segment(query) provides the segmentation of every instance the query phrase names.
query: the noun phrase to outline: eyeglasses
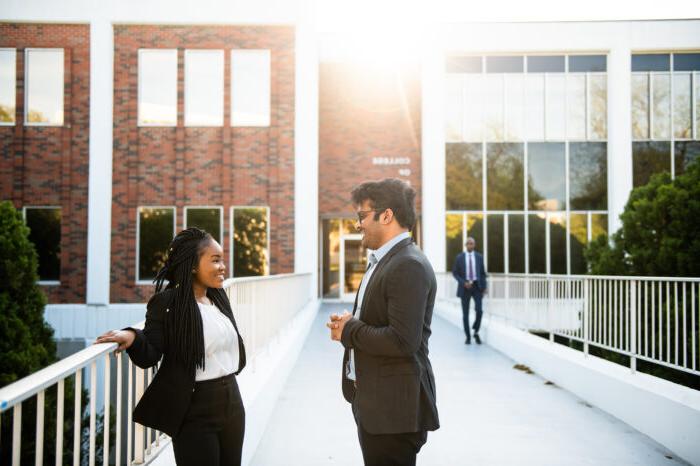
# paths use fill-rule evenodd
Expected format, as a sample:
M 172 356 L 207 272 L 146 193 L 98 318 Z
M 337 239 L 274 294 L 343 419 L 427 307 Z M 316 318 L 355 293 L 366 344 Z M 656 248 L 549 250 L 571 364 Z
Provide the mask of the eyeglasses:
M 381 210 L 373 209 L 369 210 L 361 211 L 357 211 L 357 215 L 358 221 L 360 224 L 370 213 L 375 212 L 381 212 Z

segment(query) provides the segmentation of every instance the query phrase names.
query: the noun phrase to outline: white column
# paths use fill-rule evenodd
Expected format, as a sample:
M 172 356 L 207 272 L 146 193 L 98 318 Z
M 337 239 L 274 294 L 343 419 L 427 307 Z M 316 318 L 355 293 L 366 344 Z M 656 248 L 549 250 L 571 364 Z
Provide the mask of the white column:
M 633 186 L 632 181 L 631 114 L 631 53 L 628 46 L 616 46 L 611 49 L 608 58 L 608 110 L 607 114 L 608 128 L 608 208 L 609 212 L 608 223 L 608 230 L 610 235 L 622 226 L 619 217 L 623 210 Z
M 299 9 L 296 27 L 295 98 L 295 222 L 295 273 L 310 272 L 314 274 L 312 296 L 316 298 L 318 281 L 317 277 L 319 244 L 318 221 L 319 216 L 318 203 L 318 51 L 315 27 L 315 8 L 312 0 L 301 0 L 299 4 Z
M 431 31 L 424 36 L 433 39 L 423 42 L 422 77 L 421 81 L 422 89 L 422 211 L 423 249 L 435 271 L 446 271 L 445 256 L 446 252 L 445 235 L 445 149 L 444 112 L 445 66 L 443 50 L 437 39 L 438 31 Z
M 88 225 L 87 252 L 87 305 L 108 305 L 110 297 L 110 262 L 111 228 L 112 176 L 113 84 L 113 52 L 114 48 L 112 23 L 105 19 L 91 21 L 90 28 L 90 119 Z

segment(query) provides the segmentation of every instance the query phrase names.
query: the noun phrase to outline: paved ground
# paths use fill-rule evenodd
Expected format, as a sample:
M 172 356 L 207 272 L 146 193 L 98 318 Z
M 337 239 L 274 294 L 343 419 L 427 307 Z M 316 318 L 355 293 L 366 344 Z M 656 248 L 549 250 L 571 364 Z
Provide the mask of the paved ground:
M 430 435 L 418 458 L 418 464 L 426 466 L 487 465 L 672 465 L 683 464 L 657 443 L 623 423 L 537 376 L 513 369 L 514 362 L 486 346 L 464 346 L 462 332 L 437 316 L 434 320 L 430 349 L 436 380 L 441 429 Z M 330 340 L 324 324 L 330 313 L 343 309 L 336 305 L 325 305 L 320 311 L 295 367 L 280 398 L 252 463 L 256 466 L 362 465 L 362 461 L 351 412 L 340 391 L 341 345 Z

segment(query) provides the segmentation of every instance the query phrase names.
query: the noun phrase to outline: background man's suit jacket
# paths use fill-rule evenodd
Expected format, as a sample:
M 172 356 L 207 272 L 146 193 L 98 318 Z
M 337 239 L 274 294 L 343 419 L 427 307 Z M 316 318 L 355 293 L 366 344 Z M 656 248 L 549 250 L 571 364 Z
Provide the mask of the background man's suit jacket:
M 353 404 L 353 409 L 357 422 L 370 434 L 386 434 L 431 431 L 439 428 L 434 376 L 428 356 L 428 340 L 431 334 L 430 328 L 436 292 L 436 279 L 431 264 L 409 237 L 395 245 L 377 265 L 366 287 L 361 314 L 346 323 L 340 340 L 346 349 L 343 360 L 342 388 L 346 400 Z M 356 385 L 344 376 L 350 348 L 354 349 Z
M 463 252 L 457 255 L 453 268 L 453 277 L 458 281 L 457 296 L 461 298 L 465 292 L 464 284 L 467 279 L 466 266 L 466 252 Z M 482 291 L 487 288 L 487 275 L 485 271 L 483 257 L 481 254 L 475 251 L 474 255 L 476 282 L 478 289 Z

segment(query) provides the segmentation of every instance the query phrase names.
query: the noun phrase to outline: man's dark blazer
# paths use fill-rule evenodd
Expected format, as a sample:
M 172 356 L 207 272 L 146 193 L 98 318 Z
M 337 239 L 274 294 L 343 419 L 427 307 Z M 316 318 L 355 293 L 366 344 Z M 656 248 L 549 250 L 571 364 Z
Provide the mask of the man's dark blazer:
M 461 298 L 465 292 L 464 284 L 467 280 L 466 265 L 466 252 L 462 252 L 456 257 L 452 272 L 454 277 L 458 281 L 457 296 Z M 476 284 L 478 289 L 483 292 L 487 287 L 487 275 L 485 271 L 483 257 L 481 254 L 475 251 L 474 253 L 475 259 L 475 266 Z
M 428 341 L 431 334 L 430 328 L 436 292 L 436 279 L 431 264 L 409 237 L 395 245 L 378 263 L 366 287 L 360 316 L 349 320 L 344 327 L 340 340 L 346 349 L 343 360 L 342 386 L 344 396 L 352 405 L 356 419 L 365 431 L 374 434 L 387 434 L 431 431 L 439 428 L 434 376 L 428 356 Z M 344 375 L 350 347 L 354 349 L 356 385 Z
M 172 355 L 173 348 L 165 347 L 164 327 L 170 311 L 170 306 L 175 294 L 172 288 L 156 294 L 151 298 L 147 306 L 145 326 L 143 330 L 133 329 L 136 333 L 136 338 L 127 351 L 132 362 L 142 368 L 149 368 L 162 361 L 153 379 L 135 408 L 133 414 L 134 421 L 163 432 L 173 437 L 178 433 L 194 392 L 195 370 L 188 370 L 180 361 L 175 361 Z M 223 289 L 209 288 L 206 295 L 231 321 L 238 335 L 239 355 L 239 364 L 237 374 L 245 367 L 246 361 L 245 348 L 236 324 L 228 298 Z

